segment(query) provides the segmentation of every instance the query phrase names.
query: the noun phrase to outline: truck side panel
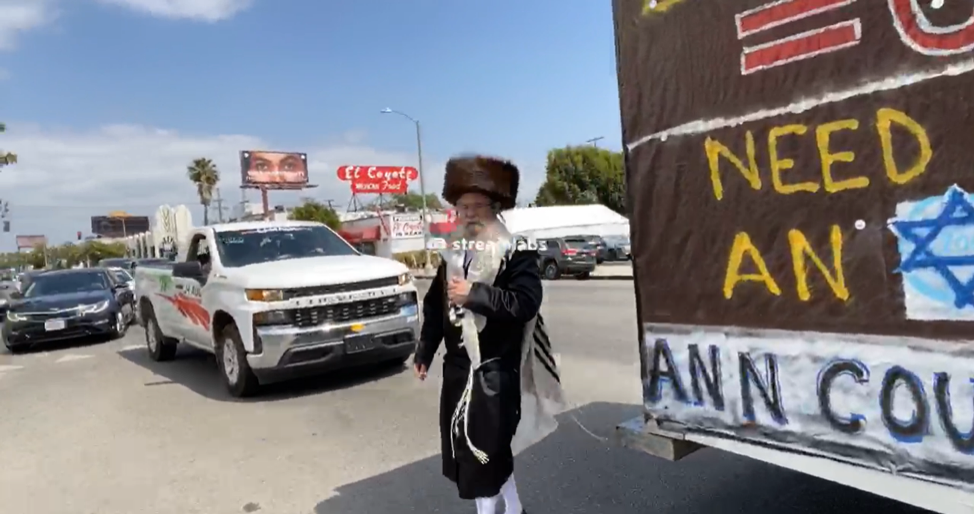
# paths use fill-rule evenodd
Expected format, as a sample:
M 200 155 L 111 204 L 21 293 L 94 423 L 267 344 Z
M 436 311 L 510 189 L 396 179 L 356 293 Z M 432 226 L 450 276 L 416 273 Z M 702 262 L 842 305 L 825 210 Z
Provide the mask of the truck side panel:
M 956 483 L 974 490 L 974 388 L 971 384 L 974 346 L 970 344 L 974 318 L 974 143 L 974 26 L 970 2 L 948 2 L 938 8 L 923 0 L 738 0 L 725 2 L 694 0 L 614 0 L 620 94 L 646 416 L 673 430 L 726 437 L 817 454 L 924 480 Z

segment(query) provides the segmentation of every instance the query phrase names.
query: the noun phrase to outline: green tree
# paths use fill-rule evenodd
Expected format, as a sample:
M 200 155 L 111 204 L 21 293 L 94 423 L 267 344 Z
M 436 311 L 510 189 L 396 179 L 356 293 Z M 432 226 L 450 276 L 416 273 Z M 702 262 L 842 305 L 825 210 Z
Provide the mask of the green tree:
M 0 168 L 6 165 L 17 164 L 17 155 L 13 153 L 9 152 L 4 152 L 0 151 Z M 6 132 L 6 126 L 2 123 L 0 123 L 0 133 Z
M 31 251 L 26 260 L 26 264 L 35 269 L 44 269 L 47 263 L 47 251 L 48 249 L 46 245 L 38 245 Z
M 204 226 L 209 224 L 209 209 L 213 196 L 214 191 L 220 179 L 220 174 L 215 164 L 211 159 L 205 158 L 199 158 L 194 160 L 187 168 L 187 175 L 190 181 L 193 182 L 197 189 L 199 199 L 203 207 L 203 214 Z
M 410 211 L 418 211 L 422 210 L 423 204 L 423 195 L 408 190 L 405 194 L 383 195 L 381 198 L 374 201 L 371 206 L 377 208 L 388 210 L 392 210 L 398 207 L 402 207 Z M 434 194 L 427 194 L 426 197 L 427 208 L 431 210 L 441 210 L 443 207 L 440 198 Z
M 624 161 L 622 152 L 617 152 L 592 146 L 569 146 L 548 151 L 545 181 L 540 188 L 534 203 L 539 206 L 564 205 L 579 205 L 600 203 L 621 214 L 626 214 L 625 199 L 625 182 Z
M 292 220 L 310 221 L 322 223 L 335 230 L 339 230 L 341 226 L 341 222 L 336 212 L 328 206 L 322 203 L 312 199 L 303 199 L 302 204 L 292 209 L 289 218 Z

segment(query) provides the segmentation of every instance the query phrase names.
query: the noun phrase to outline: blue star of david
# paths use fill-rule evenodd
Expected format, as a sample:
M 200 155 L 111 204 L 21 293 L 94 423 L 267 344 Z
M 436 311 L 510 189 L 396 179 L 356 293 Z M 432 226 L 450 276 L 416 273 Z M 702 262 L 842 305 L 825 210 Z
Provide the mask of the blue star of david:
M 950 268 L 958 266 L 974 266 L 974 255 L 948 256 L 936 255 L 929 247 L 940 235 L 945 228 L 961 226 L 974 226 L 974 206 L 968 201 L 966 192 L 955 186 L 948 191 L 946 202 L 937 217 L 924 220 L 900 220 L 892 221 L 892 227 L 898 236 L 914 244 L 914 248 L 905 258 L 897 271 L 904 273 L 922 269 L 934 270 L 943 278 L 954 293 L 954 304 L 957 309 L 967 306 L 974 306 L 974 277 L 963 283 Z

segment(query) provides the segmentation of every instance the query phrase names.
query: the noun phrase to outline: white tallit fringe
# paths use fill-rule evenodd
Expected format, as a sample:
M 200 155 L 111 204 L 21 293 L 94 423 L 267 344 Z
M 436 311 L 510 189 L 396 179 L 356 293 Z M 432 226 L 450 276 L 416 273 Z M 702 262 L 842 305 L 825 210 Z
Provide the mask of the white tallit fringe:
M 521 420 L 512 443 L 512 452 L 517 454 L 553 433 L 559 427 L 555 415 L 567 410 L 563 389 L 557 379 L 535 359 L 534 333 L 537 317 L 526 326 L 522 347 L 521 366 Z M 470 374 L 464 391 L 451 419 L 451 427 L 455 437 L 463 429 L 467 445 L 479 462 L 486 464 L 489 460 L 487 454 L 476 447 L 469 438 L 469 407 L 475 371 L 483 364 L 479 347 L 479 333 L 485 326 L 486 320 L 483 316 L 465 309 L 461 322 L 461 341 L 471 361 Z M 474 252 L 467 274 L 467 281 L 492 285 L 503 261 L 515 249 L 511 248 L 512 236 L 501 223 L 498 237 L 484 250 Z M 444 249 L 440 251 L 447 268 L 446 273 L 447 279 L 457 276 L 464 277 L 465 251 Z M 451 449 L 455 458 L 454 438 L 451 436 Z M 556 366 L 556 362 L 549 362 L 552 367 Z

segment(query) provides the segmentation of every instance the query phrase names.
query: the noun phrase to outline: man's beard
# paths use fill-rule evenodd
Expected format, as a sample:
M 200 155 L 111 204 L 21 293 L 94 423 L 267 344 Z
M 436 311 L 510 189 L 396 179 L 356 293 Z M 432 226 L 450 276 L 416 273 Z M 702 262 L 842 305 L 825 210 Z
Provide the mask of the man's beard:
M 468 222 L 465 227 L 465 230 L 467 237 L 476 237 L 480 235 L 483 231 L 485 227 L 484 223 L 478 221 L 474 222 Z

